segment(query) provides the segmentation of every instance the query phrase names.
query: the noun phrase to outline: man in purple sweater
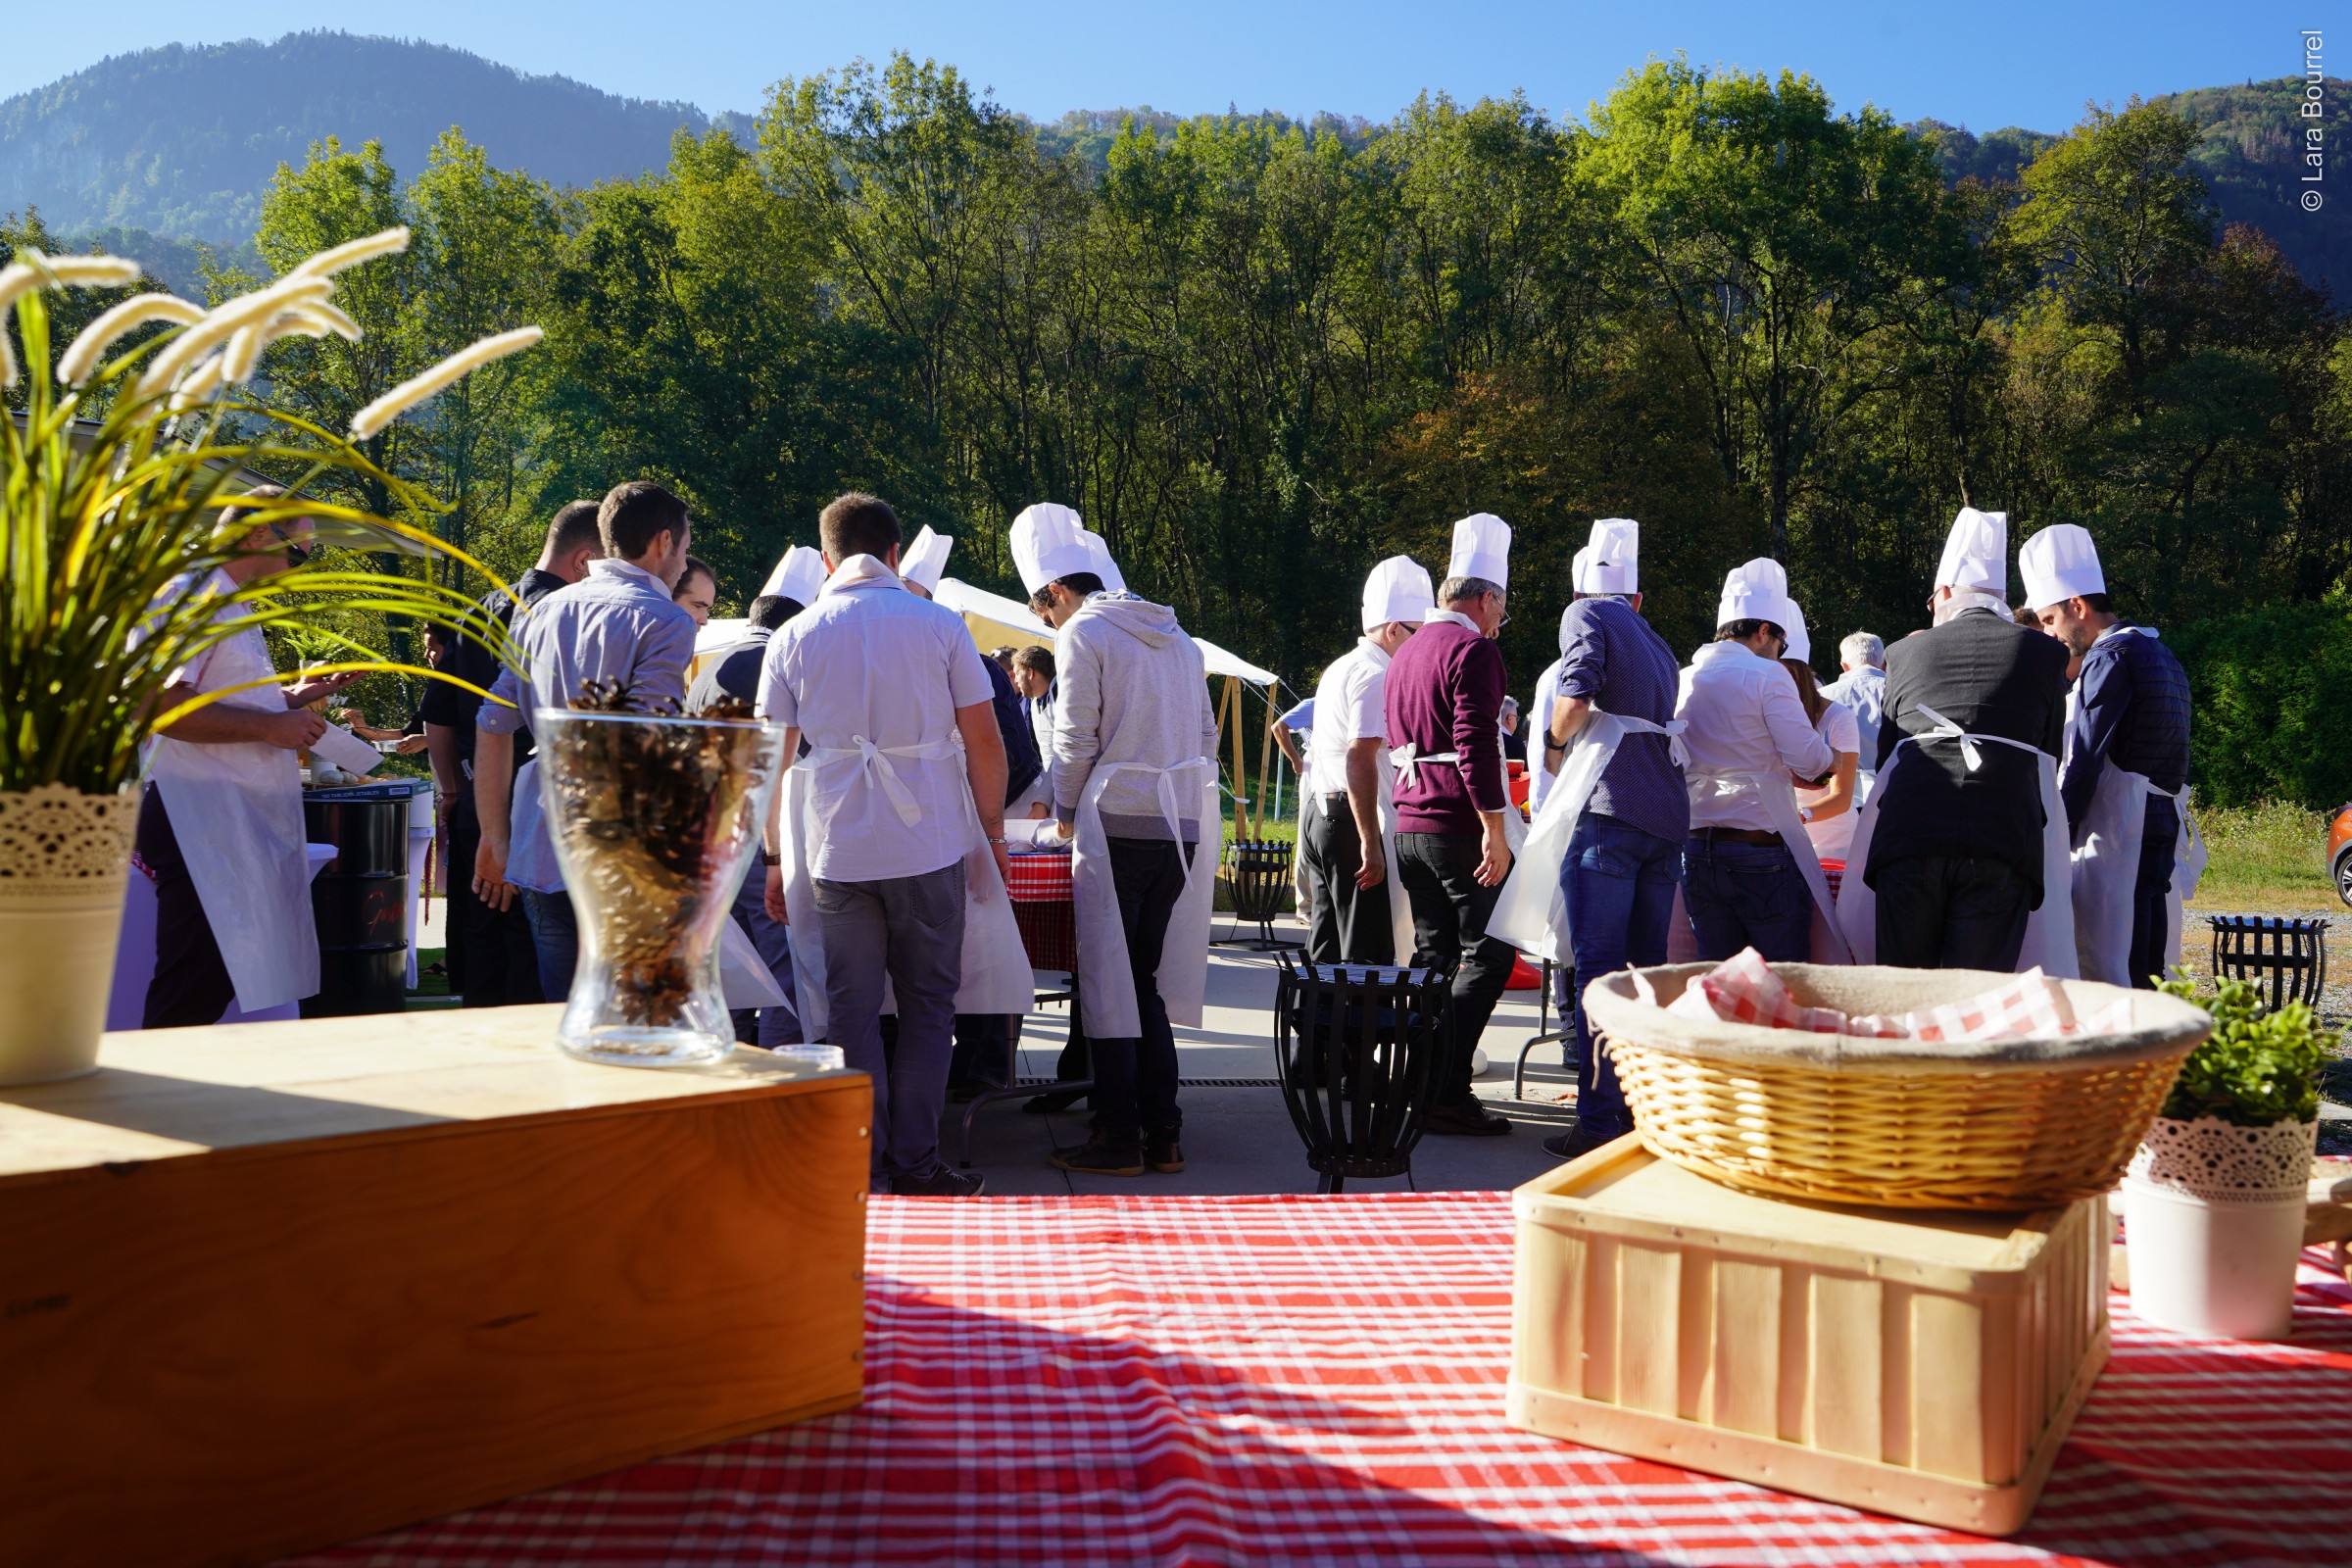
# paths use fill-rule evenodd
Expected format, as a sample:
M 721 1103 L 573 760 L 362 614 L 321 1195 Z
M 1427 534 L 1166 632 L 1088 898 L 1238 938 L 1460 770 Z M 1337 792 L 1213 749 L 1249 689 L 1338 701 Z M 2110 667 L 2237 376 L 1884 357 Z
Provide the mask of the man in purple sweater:
M 1456 964 L 1451 1004 L 1452 1038 L 1441 1061 L 1427 1130 L 1440 1135 L 1495 1136 L 1509 1133 L 1511 1122 L 1487 1110 L 1471 1091 L 1471 1056 L 1512 972 L 1513 952 L 1485 931 L 1510 863 L 1502 813 L 1509 808 L 1498 722 L 1506 682 L 1505 664 L 1494 640 L 1504 621 L 1510 529 L 1498 518 L 1482 514 L 1456 523 L 1452 558 L 1434 612 L 1391 662 L 1385 696 L 1387 730 L 1396 767 L 1396 874 L 1412 908 L 1416 965 Z

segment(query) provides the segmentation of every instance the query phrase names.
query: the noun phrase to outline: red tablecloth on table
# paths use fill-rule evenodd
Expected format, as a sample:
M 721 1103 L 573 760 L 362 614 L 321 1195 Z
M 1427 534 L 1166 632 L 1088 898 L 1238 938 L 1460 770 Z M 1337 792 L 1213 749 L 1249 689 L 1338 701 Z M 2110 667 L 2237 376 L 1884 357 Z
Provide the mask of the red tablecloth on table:
M 2290 1345 L 2197 1343 L 2141 1327 L 2116 1297 L 2115 1351 L 2025 1536 L 2003 1543 L 1913 1525 L 1518 1432 L 1502 1424 L 1513 1236 L 1505 1193 L 1325 1198 L 873 1200 L 864 1408 L 362 1542 L 310 1560 L 345 1564 L 914 1564 L 1135 1565 L 1347 1563 L 1870 1564 L 2345 1562 L 2352 1543 L 2352 1287 L 2307 1267 Z
M 1006 885 L 1017 924 L 1033 970 L 1071 971 L 1077 967 L 1072 858 L 1067 851 L 1012 856 L 1008 858 L 1011 873 Z

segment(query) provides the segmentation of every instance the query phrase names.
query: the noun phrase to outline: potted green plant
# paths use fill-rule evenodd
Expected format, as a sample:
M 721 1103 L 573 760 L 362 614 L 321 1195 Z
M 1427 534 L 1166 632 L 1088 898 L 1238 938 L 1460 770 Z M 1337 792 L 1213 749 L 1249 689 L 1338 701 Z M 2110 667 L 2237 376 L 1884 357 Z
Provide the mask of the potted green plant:
M 2213 1034 L 2187 1057 L 2123 1186 L 2132 1308 L 2150 1322 L 2191 1334 L 2237 1339 L 2281 1339 L 2290 1331 L 2296 1261 L 2301 1248 L 2308 1177 L 2316 1143 L 2320 1071 L 2331 1039 L 2301 1001 L 2268 1009 L 2256 985 L 2224 978 L 2207 994 L 2179 970 L 2161 989 L 2206 1007 L 2216 1020 Z
M 220 570 L 254 554 L 243 543 L 252 530 L 305 518 L 344 538 L 479 564 L 416 525 L 303 495 L 328 469 L 368 475 L 409 515 L 443 510 L 432 498 L 373 466 L 358 444 L 473 368 L 538 340 L 535 326 L 484 340 L 370 403 L 341 433 L 252 403 L 242 392 L 276 338 L 360 332 L 333 301 L 338 273 L 407 246 L 400 228 L 318 253 L 273 283 L 209 310 L 163 293 L 136 293 L 97 317 L 52 361 L 50 297 L 59 289 L 125 287 L 139 279 L 137 264 L 109 256 L 47 257 L 25 249 L 0 270 L 0 389 L 20 392 L 21 408 L 0 419 L 0 1084 L 63 1078 L 94 1067 L 120 925 L 143 757 L 152 736 L 226 691 L 176 704 L 163 701 L 175 673 L 211 647 L 256 628 L 313 627 L 334 638 L 345 656 L 327 669 L 426 671 L 393 662 L 331 628 L 361 610 L 442 625 L 510 657 L 502 631 L 480 623 L 464 595 L 424 577 L 316 564 L 239 584 Z M 255 472 L 285 478 L 284 495 L 225 521 Z

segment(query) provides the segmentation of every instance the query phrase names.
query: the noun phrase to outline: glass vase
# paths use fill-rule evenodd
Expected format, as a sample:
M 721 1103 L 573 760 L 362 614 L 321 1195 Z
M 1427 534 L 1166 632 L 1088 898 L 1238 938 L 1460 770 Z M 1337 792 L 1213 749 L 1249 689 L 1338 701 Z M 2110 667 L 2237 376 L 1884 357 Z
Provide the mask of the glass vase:
M 541 709 L 534 721 L 544 811 L 578 921 L 578 961 L 558 1035 L 561 1050 L 582 1059 L 616 1065 L 666 1067 L 713 1061 L 734 1050 L 734 1031 L 720 986 L 721 930 L 755 850 L 780 768 L 782 730 L 760 723 Z

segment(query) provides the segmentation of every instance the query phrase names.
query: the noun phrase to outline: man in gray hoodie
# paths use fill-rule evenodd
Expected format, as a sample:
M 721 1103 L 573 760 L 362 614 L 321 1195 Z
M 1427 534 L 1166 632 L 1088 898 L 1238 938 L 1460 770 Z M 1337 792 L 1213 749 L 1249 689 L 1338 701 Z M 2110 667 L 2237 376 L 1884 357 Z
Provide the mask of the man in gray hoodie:
M 1176 771 L 1177 821 L 1169 823 L 1157 775 L 1216 753 L 1217 727 L 1207 695 L 1202 656 L 1168 609 L 1128 593 L 1106 591 L 1099 574 L 1080 571 L 1060 576 L 1037 590 L 1036 608 L 1060 633 L 1053 766 L 1057 820 L 1071 833 L 1097 770 L 1115 767 L 1098 798 L 1141 1027 L 1141 1037 L 1102 1038 L 1091 1026 L 1093 1132 L 1085 1146 L 1054 1155 L 1053 1164 L 1079 1173 L 1123 1175 L 1182 1170 L 1177 1056 L 1169 1015 L 1157 982 L 1166 937 L 1200 841 L 1198 770 Z M 1082 989 L 1081 1015 L 1093 1010 Z

